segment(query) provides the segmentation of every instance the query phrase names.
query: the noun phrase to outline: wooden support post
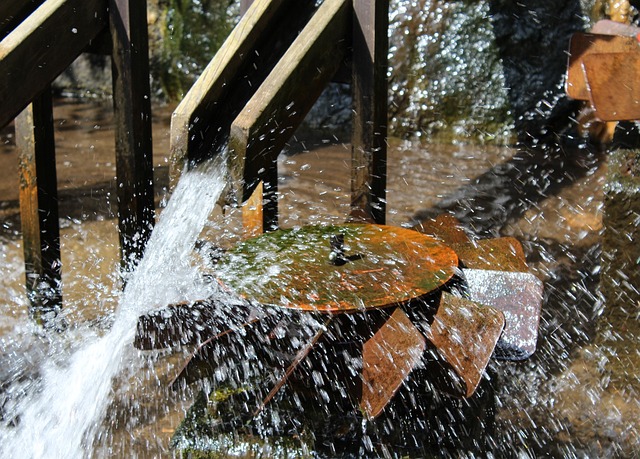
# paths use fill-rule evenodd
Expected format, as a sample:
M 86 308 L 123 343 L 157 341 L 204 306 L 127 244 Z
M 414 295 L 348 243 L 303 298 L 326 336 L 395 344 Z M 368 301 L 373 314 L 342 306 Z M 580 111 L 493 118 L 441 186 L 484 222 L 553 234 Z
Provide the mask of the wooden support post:
M 245 238 L 255 237 L 267 231 L 273 231 L 277 229 L 279 225 L 278 214 L 278 179 L 277 158 L 269 165 L 261 176 L 261 179 L 253 192 L 249 198 L 243 205 L 242 210 L 243 230 Z
M 381 224 L 385 224 L 386 204 L 386 171 L 387 101 L 388 5 L 388 0 L 353 0 L 354 13 L 353 44 L 352 86 L 354 110 L 352 142 L 352 199 L 351 212 L 353 218 L 366 220 Z
M 112 62 L 114 105 L 116 133 L 116 164 L 118 188 L 118 210 L 122 268 L 128 272 L 136 265 L 142 254 L 154 223 L 154 207 L 151 117 L 146 0 L 110 0 L 110 27 L 113 44 Z
M 47 87 L 16 119 L 16 141 L 19 152 L 20 194 L 20 206 L 25 264 L 27 294 L 31 304 L 30 313 L 38 323 L 47 327 L 53 326 L 55 317 L 62 306 L 61 281 L 60 240 L 58 215 L 57 186 L 51 89 Z

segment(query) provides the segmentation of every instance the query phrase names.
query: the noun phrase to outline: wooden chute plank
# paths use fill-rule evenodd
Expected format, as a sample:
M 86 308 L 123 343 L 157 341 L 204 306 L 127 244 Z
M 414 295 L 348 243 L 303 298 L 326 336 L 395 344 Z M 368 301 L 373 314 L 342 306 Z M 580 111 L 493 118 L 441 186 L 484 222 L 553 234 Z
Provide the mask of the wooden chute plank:
M 26 107 L 34 95 L 41 91 L 71 64 L 93 38 L 108 24 L 107 0 L 47 0 L 33 13 L 0 42 L 0 98 L 2 105 L 0 112 L 0 127 L 5 126 Z
M 238 182 L 249 181 L 259 176 L 259 172 L 284 146 L 340 65 L 347 52 L 350 34 L 349 23 L 352 2 L 346 0 L 326 0 L 320 7 L 288 50 L 231 125 L 229 147 L 233 155 L 232 176 Z M 245 183 L 244 190 L 239 190 L 238 200 L 244 203 L 250 196 L 257 183 Z
M 589 100 L 589 88 L 583 70 L 583 60 L 585 56 L 592 54 L 630 52 L 639 52 L 640 50 L 638 43 L 635 37 L 630 37 L 581 33 L 574 33 L 571 39 L 569 59 L 566 86 L 566 91 L 569 97 L 578 100 Z
M 602 121 L 613 121 L 636 120 L 640 119 L 640 81 L 638 77 L 640 70 L 640 51 L 631 53 L 618 53 L 592 54 L 584 57 L 583 61 L 584 71 L 589 88 L 590 101 L 595 111 L 595 116 Z
M 210 155 L 223 146 L 227 139 L 230 124 L 267 76 L 269 72 L 295 38 L 315 9 L 315 2 L 311 0 L 258 0 L 253 3 L 173 113 L 171 127 L 171 154 L 174 169 L 171 173 L 173 180 L 179 175 L 186 159 L 199 160 Z

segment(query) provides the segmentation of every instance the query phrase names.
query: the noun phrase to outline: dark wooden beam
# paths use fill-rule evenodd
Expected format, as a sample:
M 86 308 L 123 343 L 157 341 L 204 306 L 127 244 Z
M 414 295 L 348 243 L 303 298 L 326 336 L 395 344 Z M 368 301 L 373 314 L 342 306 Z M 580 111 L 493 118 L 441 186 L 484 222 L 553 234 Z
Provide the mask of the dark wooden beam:
M 33 13 L 0 42 L 0 99 L 2 103 L 0 107 L 0 127 L 4 126 L 17 116 L 30 102 L 34 95 L 41 92 L 65 69 L 70 65 L 86 46 L 107 24 L 107 0 L 47 0 Z
M 0 3 L 0 40 L 2 39 L 31 13 L 37 9 L 45 0 L 5 0 Z
M 232 175 L 235 182 L 243 185 L 238 191 L 238 201 L 243 202 L 249 198 L 259 179 L 264 182 L 264 204 L 263 215 L 266 230 L 277 227 L 277 169 L 274 173 L 277 156 L 295 131 L 342 63 L 348 51 L 349 39 L 349 27 L 351 15 L 350 0 L 326 0 L 321 6 L 232 124 L 230 132 L 229 147 L 232 157 Z
M 354 15 L 353 28 L 353 44 L 352 85 L 354 109 L 352 143 L 352 217 L 371 221 L 381 224 L 385 223 L 386 205 L 387 119 L 387 106 L 388 0 L 353 0 Z
M 118 210 L 121 256 L 121 264 L 125 271 L 131 270 L 141 257 L 154 224 L 154 207 L 150 89 L 146 0 L 109 0 L 110 26 L 113 44 L 112 60 L 113 90 L 116 133 L 116 168 L 118 187 Z
M 47 87 L 16 119 L 16 142 L 19 152 L 20 196 L 20 206 L 25 264 L 27 294 L 30 301 L 30 311 L 35 320 L 46 327 L 52 326 L 56 315 L 62 306 L 61 279 L 60 240 L 58 214 L 57 187 L 51 89 Z

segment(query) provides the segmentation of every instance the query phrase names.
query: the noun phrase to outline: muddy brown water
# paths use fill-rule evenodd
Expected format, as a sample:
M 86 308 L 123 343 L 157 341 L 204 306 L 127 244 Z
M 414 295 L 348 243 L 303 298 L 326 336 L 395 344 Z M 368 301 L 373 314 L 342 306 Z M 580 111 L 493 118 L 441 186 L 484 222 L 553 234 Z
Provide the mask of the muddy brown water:
M 523 242 L 532 271 L 545 282 L 545 301 L 537 354 L 524 363 L 493 362 L 488 374 L 493 393 L 491 405 L 482 409 L 492 412 L 492 429 L 478 434 L 491 439 L 483 443 L 508 456 L 522 454 L 526 457 L 547 454 L 555 456 L 632 456 L 640 454 L 640 414 L 637 352 L 623 362 L 598 335 L 598 330 L 621 325 L 597 322 L 604 305 L 598 291 L 600 236 L 602 225 L 602 191 L 606 170 L 606 159 L 587 154 L 551 164 L 552 171 L 523 160 L 514 149 L 489 145 L 416 143 L 392 139 L 389 143 L 387 224 L 405 225 L 418 215 L 432 215 L 447 209 L 460 215 L 476 233 L 514 236 Z M 119 287 L 115 214 L 115 163 L 110 102 L 56 102 L 55 115 L 62 248 L 64 309 L 72 331 L 84 328 L 100 330 L 108 326 L 116 306 Z M 95 457 L 167 457 L 176 453 L 169 448 L 170 438 L 192 400 L 167 388 L 185 356 L 158 353 L 151 356 L 142 374 L 133 381 L 117 381 L 102 437 L 96 440 Z M 13 361 L 21 362 L 27 378 L 46 355 L 53 339 L 40 337 L 29 324 L 24 288 L 18 203 L 17 156 L 11 127 L 0 131 L 0 215 L 2 219 L 0 283 L 0 342 L 7 369 Z M 350 146 L 327 138 L 310 150 L 280 157 L 280 221 L 282 226 L 344 221 L 349 209 Z M 154 159 L 158 212 L 169 195 L 167 172 L 170 105 L 154 109 Z M 236 210 L 220 207 L 211 222 L 224 222 L 225 232 L 212 225 L 202 235 L 222 245 L 231 244 L 239 237 L 239 216 Z M 533 176 L 537 192 L 525 187 L 522 195 L 513 195 L 513 177 Z M 625 334 L 628 348 L 639 349 L 640 331 Z M 0 388 L 15 375 L 0 372 Z M 559 186 L 544 186 L 551 177 Z M 558 172 L 567 161 L 574 165 Z M 509 175 L 514 167 L 522 173 Z M 637 323 L 627 323 L 625 327 L 638 327 Z

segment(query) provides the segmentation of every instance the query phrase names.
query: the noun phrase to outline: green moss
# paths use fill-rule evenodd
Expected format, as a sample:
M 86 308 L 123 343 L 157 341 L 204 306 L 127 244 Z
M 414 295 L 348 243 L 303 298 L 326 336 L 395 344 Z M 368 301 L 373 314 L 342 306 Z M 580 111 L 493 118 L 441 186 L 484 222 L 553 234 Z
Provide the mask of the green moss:
M 232 399 L 236 396 L 245 394 L 244 390 L 223 390 L 213 391 L 208 397 L 203 391 L 199 394 L 172 438 L 172 448 L 180 452 L 182 458 L 197 459 L 249 458 L 299 458 L 312 457 L 307 444 L 309 440 L 296 435 L 289 436 L 277 435 L 257 435 L 253 426 L 248 423 L 240 423 L 226 424 L 223 418 L 232 417 L 246 417 L 232 413 L 239 410 L 239 406 L 234 404 Z
M 238 19 L 237 6 L 233 1 L 225 0 L 200 0 L 196 1 L 178 0 L 158 0 L 157 17 L 152 27 L 152 33 L 150 34 L 151 68 L 152 77 L 156 91 L 171 100 L 179 100 L 192 85 L 215 54 L 230 32 Z

